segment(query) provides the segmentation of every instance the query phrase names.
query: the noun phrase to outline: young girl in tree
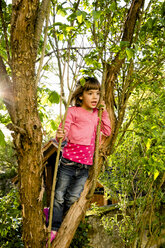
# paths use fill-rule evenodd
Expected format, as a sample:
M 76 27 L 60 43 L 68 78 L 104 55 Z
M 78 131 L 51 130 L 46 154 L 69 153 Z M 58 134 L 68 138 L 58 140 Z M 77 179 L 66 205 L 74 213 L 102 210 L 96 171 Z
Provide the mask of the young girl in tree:
M 63 131 L 60 124 L 56 134 L 56 140 L 59 141 L 58 139 L 67 140 L 67 142 L 63 149 L 62 156 L 58 170 L 53 210 L 52 228 L 51 235 L 51 242 L 56 237 L 57 232 L 60 227 L 64 216 L 74 202 L 78 200 L 82 191 L 83 191 L 84 185 L 88 177 L 88 169 L 92 166 L 93 162 L 93 158 L 95 147 L 95 141 L 98 122 L 98 111 L 97 107 L 99 102 L 100 96 L 100 84 L 97 79 L 90 77 L 85 77 L 79 81 L 77 87 L 72 96 L 71 103 L 73 106 L 68 109 L 67 115 Z M 101 131 L 105 136 L 109 136 L 111 132 L 110 122 L 107 111 L 106 111 L 104 102 L 102 102 L 103 109 L 101 125 Z

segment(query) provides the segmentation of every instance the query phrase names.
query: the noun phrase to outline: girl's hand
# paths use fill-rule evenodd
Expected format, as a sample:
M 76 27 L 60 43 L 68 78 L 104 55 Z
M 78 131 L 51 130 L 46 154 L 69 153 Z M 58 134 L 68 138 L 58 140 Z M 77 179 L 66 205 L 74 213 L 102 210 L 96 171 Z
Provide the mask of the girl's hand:
M 102 100 L 100 103 L 99 108 L 103 110 L 103 112 L 106 108 L 105 102 Z
M 58 127 L 56 134 L 56 136 L 57 140 L 62 139 L 64 139 L 65 135 L 65 130 L 61 129 L 63 128 Z

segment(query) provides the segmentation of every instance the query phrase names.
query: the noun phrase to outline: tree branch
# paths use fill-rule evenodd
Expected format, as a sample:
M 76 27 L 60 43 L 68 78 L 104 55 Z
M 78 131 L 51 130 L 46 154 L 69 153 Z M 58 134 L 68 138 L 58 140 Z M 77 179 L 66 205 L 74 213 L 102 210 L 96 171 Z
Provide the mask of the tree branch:
M 36 87 L 37 87 L 40 76 L 41 70 L 42 70 L 42 66 L 44 58 L 46 46 L 47 40 L 48 24 L 49 18 L 50 8 L 50 4 L 49 2 L 48 8 L 46 14 L 46 24 L 44 38 L 44 42 L 42 50 L 42 53 L 39 66 L 36 78 Z
M 38 12 L 37 21 L 36 19 L 35 34 L 35 46 L 37 52 L 38 48 L 39 43 L 42 30 L 44 20 L 46 16 L 47 10 L 50 3 L 50 0 L 43 0 L 41 4 L 40 8 Z
M 107 145 L 109 142 L 109 153 L 112 148 L 115 142 L 118 131 L 118 127 L 116 130 L 117 120 L 114 108 L 115 104 L 114 95 L 114 91 L 115 81 L 119 72 L 120 72 L 121 67 L 125 60 L 125 56 L 124 58 L 120 58 L 120 54 L 125 50 L 126 46 L 123 46 L 119 52 L 117 54 L 111 64 L 111 65 L 107 64 L 107 72 L 105 86 L 106 90 L 105 95 L 106 103 L 109 114 L 110 112 L 110 116 L 112 127 L 112 134 L 111 136 L 106 143 Z M 126 19 L 122 39 L 122 41 L 126 41 L 129 42 L 129 46 L 131 45 L 134 33 L 136 22 L 139 16 L 139 13 L 144 3 L 144 0 L 133 0 Z

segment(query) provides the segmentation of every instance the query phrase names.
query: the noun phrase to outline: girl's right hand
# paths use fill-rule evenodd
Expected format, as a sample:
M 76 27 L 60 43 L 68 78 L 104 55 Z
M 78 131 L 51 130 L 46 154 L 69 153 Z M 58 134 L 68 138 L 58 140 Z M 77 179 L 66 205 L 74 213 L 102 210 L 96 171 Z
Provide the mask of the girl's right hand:
M 102 100 L 99 105 L 100 105 L 100 108 L 104 111 L 106 108 L 105 102 L 106 101 Z
M 56 134 L 56 138 L 59 140 L 60 139 L 64 139 L 65 135 L 65 130 L 61 129 L 63 128 L 58 127 Z

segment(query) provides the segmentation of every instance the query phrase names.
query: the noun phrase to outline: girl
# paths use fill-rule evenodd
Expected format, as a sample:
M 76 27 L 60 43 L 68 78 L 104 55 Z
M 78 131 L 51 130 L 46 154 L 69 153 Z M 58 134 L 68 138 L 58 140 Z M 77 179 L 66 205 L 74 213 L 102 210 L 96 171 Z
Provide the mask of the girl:
M 59 228 L 60 227 L 64 216 L 74 202 L 78 200 L 82 191 L 83 191 L 84 185 L 88 177 L 88 169 L 92 166 L 93 162 L 93 158 L 95 147 L 95 141 L 98 122 L 98 111 L 97 107 L 99 102 L 100 96 L 100 84 L 97 79 L 90 77 L 85 77 L 79 81 L 77 87 L 72 96 L 71 103 L 73 106 L 68 109 L 67 117 L 65 122 L 64 131 L 62 129 L 60 124 L 56 134 L 56 140 L 59 141 L 59 139 L 67 140 L 67 142 L 63 149 L 62 156 L 60 161 L 60 165 L 58 171 L 54 203 L 53 210 L 53 214 L 51 238 L 51 242 L 55 237 Z M 104 102 L 102 102 L 103 108 L 102 118 L 101 125 L 101 131 L 105 136 L 109 136 L 111 132 L 110 122 L 107 111 L 106 111 Z

